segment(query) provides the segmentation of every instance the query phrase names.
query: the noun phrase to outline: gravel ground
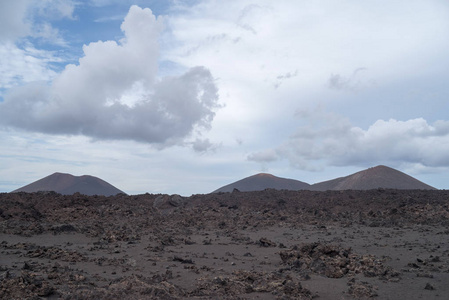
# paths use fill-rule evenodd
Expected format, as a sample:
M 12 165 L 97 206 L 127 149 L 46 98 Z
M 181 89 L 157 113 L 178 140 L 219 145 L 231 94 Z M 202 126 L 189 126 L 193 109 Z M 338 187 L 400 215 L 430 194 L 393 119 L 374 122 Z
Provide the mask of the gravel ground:
M 0 299 L 308 299 L 364 299 L 375 297 L 379 299 L 449 299 L 449 191 L 408 191 L 379 189 L 366 191 L 323 192 L 266 190 L 261 192 L 237 192 L 181 197 L 177 195 L 119 195 L 112 197 L 75 195 L 67 196 L 54 193 L 0 193 Z

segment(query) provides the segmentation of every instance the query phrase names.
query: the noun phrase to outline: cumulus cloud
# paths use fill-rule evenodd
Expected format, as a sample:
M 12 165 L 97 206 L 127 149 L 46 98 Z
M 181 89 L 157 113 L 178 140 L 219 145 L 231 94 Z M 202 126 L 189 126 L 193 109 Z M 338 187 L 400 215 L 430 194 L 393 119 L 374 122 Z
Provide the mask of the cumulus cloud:
M 132 140 L 165 146 L 179 143 L 195 132 L 210 128 L 217 107 L 218 95 L 214 80 L 210 72 L 202 67 L 193 67 L 182 75 L 162 78 L 158 77 L 159 38 L 164 26 L 162 17 L 156 18 L 149 9 L 132 6 L 121 27 L 125 37 L 119 41 L 100 41 L 83 46 L 84 55 L 77 65 L 67 65 L 63 71 L 55 77 L 50 85 L 43 83 L 34 83 L 15 88 L 4 97 L 5 101 L 0 104 L 0 122 L 7 126 L 11 126 L 32 131 L 61 134 L 81 134 L 98 139 L 123 139 Z
M 385 120 L 378 120 L 366 129 L 354 126 L 346 119 L 334 114 L 315 111 L 313 114 L 304 112 L 300 115 L 308 120 L 307 125 L 299 127 L 289 140 L 275 148 L 252 154 L 247 159 L 260 162 L 266 162 L 281 159 L 287 159 L 294 168 L 306 170 L 320 170 L 324 165 L 345 166 L 361 166 L 381 164 L 386 164 L 394 166 L 405 165 L 410 167 L 415 165 L 421 168 L 449 167 L 449 121 L 436 121 L 432 125 L 422 118 L 401 121 L 393 119 Z

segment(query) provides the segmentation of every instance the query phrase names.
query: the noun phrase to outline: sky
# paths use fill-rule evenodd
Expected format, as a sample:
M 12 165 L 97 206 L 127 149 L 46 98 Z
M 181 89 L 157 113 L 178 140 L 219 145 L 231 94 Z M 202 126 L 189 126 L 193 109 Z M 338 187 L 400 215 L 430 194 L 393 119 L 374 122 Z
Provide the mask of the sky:
M 311 184 L 344 176 L 378 165 L 388 165 L 439 189 L 449 189 L 449 2 L 445 0 L 343 0 L 339 1 L 271 0 L 149 0 L 145 1 L 117 0 L 16 0 L 0 2 L 0 192 L 9 192 L 56 172 L 99 177 L 129 194 L 160 193 L 186 195 L 208 193 L 224 185 L 261 172 L 303 181 Z

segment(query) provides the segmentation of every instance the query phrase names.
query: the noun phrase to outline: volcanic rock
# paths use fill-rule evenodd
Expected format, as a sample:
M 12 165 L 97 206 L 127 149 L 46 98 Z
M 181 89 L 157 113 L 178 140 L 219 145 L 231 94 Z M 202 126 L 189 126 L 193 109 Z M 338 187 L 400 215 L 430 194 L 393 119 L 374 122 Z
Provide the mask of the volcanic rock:
M 337 245 L 319 243 L 318 242 L 306 244 L 299 247 L 297 246 L 289 250 L 281 251 L 279 254 L 283 262 L 298 271 L 310 271 L 316 274 L 323 275 L 330 278 L 340 278 L 349 274 L 355 274 L 362 273 L 367 277 L 380 277 L 383 279 L 388 279 L 399 276 L 399 273 L 388 266 L 384 265 L 382 260 L 370 255 L 366 255 L 362 256 L 352 253 L 351 249 L 345 249 Z
M 165 208 L 178 207 L 182 205 L 183 203 L 183 198 L 179 195 L 175 194 L 170 196 L 168 195 L 160 195 L 154 200 L 153 205 L 154 208 L 160 208 L 158 209 Z
M 399 190 L 389 189 L 326 191 L 293 191 L 268 189 L 263 191 L 232 193 L 198 194 L 187 197 L 148 194 L 128 196 L 122 194 L 110 197 L 45 193 L 0 193 L 0 299 L 110 299 L 312 299 L 364 299 L 376 296 L 380 299 L 412 299 L 449 298 L 449 251 L 447 247 L 449 219 L 449 192 L 444 190 Z M 180 206 L 169 202 L 172 197 L 183 200 Z M 163 208 L 153 206 L 157 197 L 163 204 Z

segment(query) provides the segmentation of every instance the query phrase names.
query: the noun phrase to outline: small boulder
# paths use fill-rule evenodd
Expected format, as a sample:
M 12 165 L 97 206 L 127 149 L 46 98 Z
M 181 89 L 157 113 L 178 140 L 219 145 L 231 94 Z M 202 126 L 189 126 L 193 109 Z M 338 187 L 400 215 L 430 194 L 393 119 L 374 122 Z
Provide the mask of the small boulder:
M 260 238 L 258 242 L 260 246 L 265 247 L 276 247 L 276 243 L 266 238 Z
M 179 195 L 176 194 L 171 196 L 168 202 L 169 204 L 175 207 L 178 207 L 182 205 L 183 203 L 183 198 Z

